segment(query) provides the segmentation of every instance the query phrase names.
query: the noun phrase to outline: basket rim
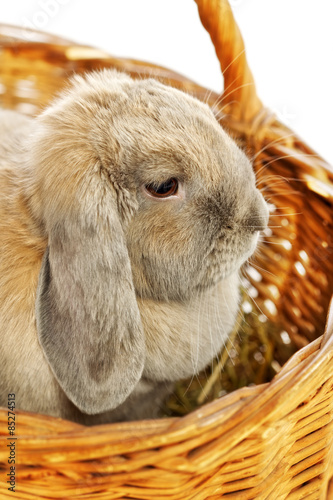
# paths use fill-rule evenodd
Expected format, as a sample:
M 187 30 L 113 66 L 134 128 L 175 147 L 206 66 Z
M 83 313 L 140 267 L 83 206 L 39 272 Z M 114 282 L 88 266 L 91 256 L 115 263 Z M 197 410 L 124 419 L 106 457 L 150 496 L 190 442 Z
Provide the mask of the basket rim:
M 206 88 L 194 81 L 190 79 L 185 75 L 167 67 L 147 61 L 137 60 L 130 57 L 120 57 L 112 55 L 106 51 L 94 46 L 81 43 L 49 33 L 45 31 L 28 28 L 27 29 L 35 38 L 27 40 L 20 33 L 22 30 L 20 26 L 0 22 L 0 51 L 4 40 L 7 40 L 6 46 L 36 47 L 37 50 L 40 46 L 49 45 L 51 50 L 65 52 L 66 59 L 78 62 L 88 61 L 89 60 L 110 63 L 121 70 L 135 74 L 139 77 L 142 75 L 147 75 L 147 69 L 150 67 L 154 69 L 154 78 L 160 78 L 172 82 L 185 82 L 191 85 L 196 92 L 201 93 L 206 96 L 209 91 L 209 100 L 215 103 L 221 94 Z

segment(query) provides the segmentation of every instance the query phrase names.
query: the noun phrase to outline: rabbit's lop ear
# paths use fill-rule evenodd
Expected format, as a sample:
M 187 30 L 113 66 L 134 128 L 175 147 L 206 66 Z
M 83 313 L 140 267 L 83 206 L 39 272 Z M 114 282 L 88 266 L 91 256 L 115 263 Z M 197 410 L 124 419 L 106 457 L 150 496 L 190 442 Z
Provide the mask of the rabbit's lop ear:
M 123 402 L 132 391 L 142 374 L 145 355 L 144 337 L 132 279 L 131 268 L 121 223 L 115 201 L 108 205 L 107 213 L 99 207 L 90 207 L 89 220 L 78 213 L 70 220 L 57 221 L 49 232 L 49 244 L 43 259 L 39 277 L 36 301 L 36 317 L 39 340 L 47 359 L 56 378 L 69 399 L 84 413 L 95 414 L 113 409 Z

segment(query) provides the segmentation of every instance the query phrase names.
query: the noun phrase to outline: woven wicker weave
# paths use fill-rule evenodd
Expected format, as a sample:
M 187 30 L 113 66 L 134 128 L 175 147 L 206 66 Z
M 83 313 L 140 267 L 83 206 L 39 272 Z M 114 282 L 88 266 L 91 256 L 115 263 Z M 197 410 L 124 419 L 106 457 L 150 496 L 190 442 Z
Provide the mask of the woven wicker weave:
M 222 498 L 242 500 L 289 500 L 333 498 L 333 486 L 329 484 L 333 471 L 333 310 L 328 319 L 324 336 L 325 323 L 333 288 L 333 173 L 331 167 L 264 108 L 256 94 L 252 76 L 246 61 L 242 39 L 226 0 L 197 0 L 201 21 L 211 36 L 224 74 L 225 90 L 221 97 L 166 69 L 135 61 L 115 59 L 93 48 L 80 46 L 44 34 L 31 32 L 27 43 L 19 28 L 0 26 L 0 105 L 33 114 L 43 107 L 66 82 L 71 73 L 106 67 L 116 67 L 136 77 L 154 76 L 164 82 L 182 89 L 209 103 L 221 116 L 220 121 L 253 158 L 260 184 L 274 209 L 271 216 L 272 234 L 267 236 L 256 259 L 257 271 L 249 274 L 258 305 L 273 322 L 278 322 L 300 349 L 284 366 L 271 383 L 241 389 L 204 406 L 184 417 L 97 426 L 88 428 L 59 419 L 17 411 L 17 449 L 16 494 L 8 491 L 5 476 L 8 471 L 7 410 L 0 410 L 0 499 L 101 499 L 216 500 Z

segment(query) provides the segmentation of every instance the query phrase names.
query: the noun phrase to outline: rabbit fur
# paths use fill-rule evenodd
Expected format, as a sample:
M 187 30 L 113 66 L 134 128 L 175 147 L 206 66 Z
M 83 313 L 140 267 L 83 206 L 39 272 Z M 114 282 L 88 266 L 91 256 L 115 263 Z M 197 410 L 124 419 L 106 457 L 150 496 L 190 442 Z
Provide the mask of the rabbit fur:
M 234 325 L 239 301 L 239 268 L 256 249 L 259 231 L 266 228 L 268 213 L 264 199 L 256 187 L 254 174 L 249 160 L 219 125 L 209 107 L 189 95 L 151 79 L 137 81 L 112 69 L 73 77 L 69 87 L 35 120 L 5 109 L 0 112 L 0 227 L 1 248 L 0 265 L 0 405 L 5 406 L 8 393 L 16 393 L 16 407 L 89 424 L 154 417 L 163 398 L 171 389 L 174 381 L 197 374 L 217 355 Z M 147 186 L 157 186 L 171 178 L 178 180 L 178 191 L 161 200 L 147 190 Z

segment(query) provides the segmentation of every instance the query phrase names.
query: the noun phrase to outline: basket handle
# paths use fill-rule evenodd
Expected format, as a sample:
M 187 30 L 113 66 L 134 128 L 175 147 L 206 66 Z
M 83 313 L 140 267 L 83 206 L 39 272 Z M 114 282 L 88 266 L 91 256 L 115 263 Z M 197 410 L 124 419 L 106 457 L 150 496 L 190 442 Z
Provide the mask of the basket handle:
M 199 14 L 202 24 L 209 34 L 213 43 L 219 61 L 224 79 L 224 90 L 221 97 L 221 104 L 225 112 L 230 115 L 236 120 L 248 122 L 252 122 L 257 115 L 262 110 L 263 106 L 257 95 L 253 76 L 246 59 L 245 50 L 243 39 L 234 17 L 228 0 L 195 0 L 198 7 Z

